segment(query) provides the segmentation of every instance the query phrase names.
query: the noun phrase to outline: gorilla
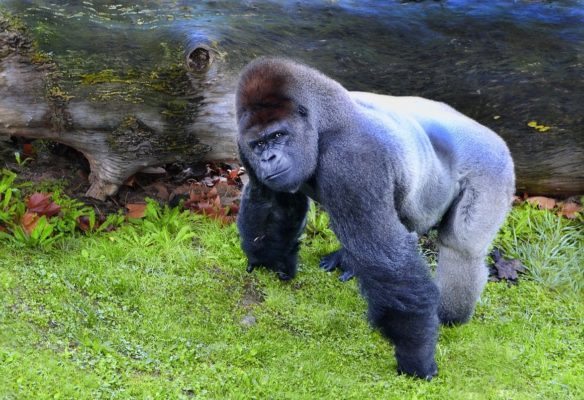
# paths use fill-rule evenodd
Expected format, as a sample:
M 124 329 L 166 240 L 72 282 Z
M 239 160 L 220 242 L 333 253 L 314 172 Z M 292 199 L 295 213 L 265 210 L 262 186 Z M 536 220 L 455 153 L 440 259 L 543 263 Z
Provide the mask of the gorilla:
M 295 277 L 300 236 L 304 228 L 309 198 L 319 203 L 330 215 L 331 226 L 343 248 L 324 258 L 320 265 L 329 270 L 338 267 L 358 279 L 361 292 L 367 301 L 369 322 L 394 344 L 399 372 L 429 380 L 436 374 L 435 349 L 439 324 L 459 324 L 469 320 L 487 279 L 488 271 L 484 263 L 488 247 L 509 211 L 514 191 L 514 170 L 512 158 L 504 141 L 491 130 L 442 103 L 416 97 L 397 97 L 361 92 L 349 92 L 337 82 L 308 66 L 281 58 L 262 58 L 251 62 L 241 73 L 236 94 L 239 157 L 249 175 L 249 181 L 243 191 L 237 224 L 243 249 L 249 261 L 248 272 L 259 265 L 269 268 L 285 280 Z M 438 231 L 439 253 L 435 281 L 418 247 L 418 236 L 432 228 Z

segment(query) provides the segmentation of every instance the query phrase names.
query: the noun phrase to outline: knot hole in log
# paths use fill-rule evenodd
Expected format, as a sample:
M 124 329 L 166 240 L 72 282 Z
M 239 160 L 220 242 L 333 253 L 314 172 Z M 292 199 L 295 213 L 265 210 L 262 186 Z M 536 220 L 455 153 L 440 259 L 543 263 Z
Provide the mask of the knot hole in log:
M 187 53 L 186 58 L 186 64 L 188 69 L 194 72 L 203 72 L 207 71 L 213 60 L 212 53 L 208 47 L 203 45 L 199 45 Z

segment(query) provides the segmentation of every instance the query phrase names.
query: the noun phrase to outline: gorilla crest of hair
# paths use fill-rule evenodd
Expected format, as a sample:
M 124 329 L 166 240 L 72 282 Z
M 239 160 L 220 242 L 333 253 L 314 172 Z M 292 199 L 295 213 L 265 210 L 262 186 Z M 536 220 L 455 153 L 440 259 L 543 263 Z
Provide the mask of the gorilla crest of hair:
M 242 247 L 249 260 L 248 272 L 258 265 L 277 271 L 281 279 L 292 279 L 296 272 L 299 237 L 304 227 L 309 197 L 321 204 L 330 215 L 332 228 L 342 245 L 342 249 L 324 258 L 321 264 L 328 271 L 340 266 L 346 278 L 354 274 L 368 303 L 369 320 L 394 344 L 399 372 L 430 380 L 438 372 L 434 357 L 439 322 L 452 324 L 468 322 L 487 279 L 487 269 L 484 264 L 487 249 L 508 212 L 514 190 L 514 167 L 507 145 L 494 132 L 442 103 L 416 97 L 397 97 L 348 91 L 338 83 L 310 67 L 287 60 L 265 58 L 253 61 L 242 71 L 236 96 L 239 153 L 250 179 L 243 193 L 238 221 Z M 418 248 L 418 235 L 434 227 L 438 230 L 439 254 L 435 282 Z

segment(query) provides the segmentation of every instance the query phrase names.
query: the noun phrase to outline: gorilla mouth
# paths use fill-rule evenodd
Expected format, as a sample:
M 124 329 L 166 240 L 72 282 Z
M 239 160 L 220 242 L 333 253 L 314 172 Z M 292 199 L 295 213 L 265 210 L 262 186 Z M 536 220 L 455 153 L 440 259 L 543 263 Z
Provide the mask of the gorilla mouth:
M 284 174 L 288 172 L 291 168 L 286 168 L 286 169 L 278 171 L 267 176 L 265 178 L 266 181 L 273 180 Z

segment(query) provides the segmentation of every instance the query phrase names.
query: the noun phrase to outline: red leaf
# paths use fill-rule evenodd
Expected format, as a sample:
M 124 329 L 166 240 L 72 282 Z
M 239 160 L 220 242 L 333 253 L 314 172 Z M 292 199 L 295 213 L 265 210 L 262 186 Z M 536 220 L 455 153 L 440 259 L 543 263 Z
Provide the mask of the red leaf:
M 30 157 L 34 155 L 34 148 L 32 144 L 30 143 L 26 143 L 24 144 L 23 145 L 23 153 L 25 156 Z
M 130 218 L 139 219 L 144 217 L 146 208 L 148 206 L 145 204 L 126 204 L 126 206 L 125 206 L 128 210 L 127 217 Z
M 27 207 L 28 211 L 49 217 L 51 217 L 59 213 L 61 207 L 52 201 L 50 194 L 35 193 L 27 200 Z
M 189 198 L 189 202 L 194 203 L 194 202 L 198 202 L 202 200 L 202 198 L 201 194 L 197 193 L 195 193 L 191 192 Z
M 237 215 L 239 211 L 239 205 L 235 204 L 231 204 L 229 207 L 230 215 Z
M 228 177 L 229 180 L 235 180 L 239 175 L 239 171 L 234 169 L 229 172 Z
M 207 200 L 208 201 L 201 201 L 196 204 L 196 208 L 200 210 L 211 210 L 213 207 L 211 203 Z

